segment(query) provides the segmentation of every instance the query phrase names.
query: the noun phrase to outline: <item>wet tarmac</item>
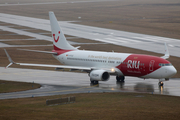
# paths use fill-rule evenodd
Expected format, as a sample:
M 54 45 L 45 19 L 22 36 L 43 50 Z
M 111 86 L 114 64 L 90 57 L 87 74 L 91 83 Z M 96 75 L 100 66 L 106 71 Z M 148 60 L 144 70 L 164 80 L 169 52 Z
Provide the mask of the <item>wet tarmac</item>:
M 167 43 L 169 51 L 170 51 L 172 57 L 173 56 L 180 57 L 179 50 L 180 52 L 180 40 L 178 39 L 169 38 L 150 35 L 141 34 L 135 33 L 116 30 L 89 26 L 71 23 L 76 21 L 60 21 L 58 22 L 63 30 L 64 33 L 68 35 L 86 39 L 98 41 L 117 45 L 143 50 L 149 51 L 157 53 L 161 53 L 164 54 L 164 43 Z M 49 20 L 45 19 L 36 18 L 24 16 L 14 15 L 10 14 L 0 13 L 0 21 L 6 23 L 8 23 L 16 25 L 28 27 L 32 29 L 38 29 L 46 31 L 51 31 L 50 26 Z M 7 31 L 24 35 L 37 38 L 37 39 L 41 39 L 51 41 L 51 37 L 45 36 L 47 35 L 42 35 L 35 33 L 28 32 L 24 30 L 22 30 L 11 28 L 4 26 L 0 26 L 0 29 Z
M 164 82 L 164 86 L 159 88 L 158 84 L 158 80 L 154 79 L 146 79 L 146 80 L 134 77 L 126 77 L 126 79 L 124 83 L 117 83 L 115 79 L 115 76 L 111 76 L 110 80 L 105 82 L 101 81 L 100 81 L 98 85 L 94 85 L 90 84 L 90 82 L 88 74 L 84 73 L 67 72 L 59 71 L 38 70 L 32 69 L 27 69 L 11 68 L 5 69 L 4 67 L 0 67 L 0 79 L 5 80 L 13 81 L 32 82 L 41 84 L 43 86 L 39 89 L 31 90 L 19 92 L 8 93 L 4 93 L 0 94 L 0 99 L 5 99 L 18 98 L 29 97 L 48 96 L 52 95 L 71 94 L 78 93 L 105 92 L 134 92 L 141 93 L 158 94 L 176 96 L 180 96 L 180 79 L 171 79 L 168 81 Z

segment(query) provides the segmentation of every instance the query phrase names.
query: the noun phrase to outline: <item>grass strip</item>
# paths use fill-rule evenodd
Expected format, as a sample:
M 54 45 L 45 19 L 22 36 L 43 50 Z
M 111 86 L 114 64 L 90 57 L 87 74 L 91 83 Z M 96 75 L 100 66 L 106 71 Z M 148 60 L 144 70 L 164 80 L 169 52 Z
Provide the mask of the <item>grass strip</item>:
M 63 95 L 53 96 L 42 97 L 28 98 L 14 99 L 4 100 L 0 100 L 0 119 L 57 119 L 61 119 L 65 120 L 70 119 L 76 119 L 80 120 L 82 119 L 86 120 L 99 119 L 107 120 L 120 119 L 125 119 L 142 120 L 146 119 L 150 120 L 155 119 L 162 120 L 167 120 L 171 119 L 175 120 L 179 120 L 180 116 L 179 112 L 180 108 L 179 97 L 176 97 L 161 95 L 141 94 L 139 93 L 88 93 L 84 94 Z M 46 99 L 53 99 L 65 97 L 69 97 L 70 96 L 76 96 L 76 102 L 72 104 L 68 104 L 51 106 L 46 106 Z
M 21 91 L 29 90 L 39 88 L 42 86 L 39 84 L 33 83 L 19 82 L 10 81 L 0 80 L 0 93 L 14 92 Z

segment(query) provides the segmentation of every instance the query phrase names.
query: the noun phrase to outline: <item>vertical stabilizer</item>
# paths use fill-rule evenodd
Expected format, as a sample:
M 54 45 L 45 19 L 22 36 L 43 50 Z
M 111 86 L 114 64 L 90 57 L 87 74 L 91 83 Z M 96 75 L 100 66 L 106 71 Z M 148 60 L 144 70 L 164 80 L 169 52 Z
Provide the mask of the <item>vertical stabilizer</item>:
M 54 50 L 76 50 L 76 48 L 75 48 L 68 43 L 65 37 L 63 32 L 59 26 L 58 22 L 54 14 L 54 12 L 49 12 L 50 23 L 51 27 L 53 42 Z

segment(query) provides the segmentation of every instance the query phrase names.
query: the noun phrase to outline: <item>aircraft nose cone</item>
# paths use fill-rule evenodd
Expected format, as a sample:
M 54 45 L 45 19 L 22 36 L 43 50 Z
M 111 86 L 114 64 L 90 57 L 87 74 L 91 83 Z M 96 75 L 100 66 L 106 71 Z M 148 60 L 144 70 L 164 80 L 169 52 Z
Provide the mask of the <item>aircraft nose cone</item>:
M 171 66 L 171 67 L 168 72 L 171 76 L 175 75 L 177 72 L 177 71 L 174 66 Z

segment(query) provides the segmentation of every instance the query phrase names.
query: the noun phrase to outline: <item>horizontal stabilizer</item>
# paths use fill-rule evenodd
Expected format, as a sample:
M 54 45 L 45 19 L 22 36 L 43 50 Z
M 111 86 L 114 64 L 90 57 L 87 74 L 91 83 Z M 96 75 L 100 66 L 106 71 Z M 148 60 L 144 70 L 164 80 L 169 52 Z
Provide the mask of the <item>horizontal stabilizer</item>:
M 26 51 L 37 52 L 41 53 L 54 54 L 58 54 L 56 52 L 44 51 L 35 50 L 23 49 L 17 49 L 20 50 Z

